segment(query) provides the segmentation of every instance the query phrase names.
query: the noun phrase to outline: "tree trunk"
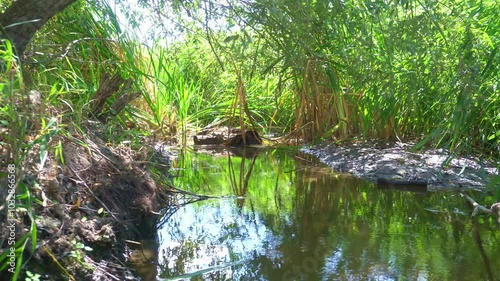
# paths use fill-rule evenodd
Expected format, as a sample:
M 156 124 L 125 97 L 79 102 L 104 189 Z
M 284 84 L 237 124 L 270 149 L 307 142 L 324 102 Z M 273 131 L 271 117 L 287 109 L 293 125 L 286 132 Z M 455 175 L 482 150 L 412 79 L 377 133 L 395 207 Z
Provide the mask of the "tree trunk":
M 116 74 L 112 77 L 105 73 L 101 76 L 100 81 L 99 87 L 97 91 L 92 98 L 90 106 L 90 110 L 91 116 L 98 117 L 101 115 L 108 99 L 117 92 L 118 92 L 120 88 L 125 81 L 120 74 Z
M 18 55 L 21 55 L 34 35 L 49 19 L 77 0 L 17 0 L 9 6 L 5 12 L 0 14 L 1 38 L 6 39 L 10 39 Z

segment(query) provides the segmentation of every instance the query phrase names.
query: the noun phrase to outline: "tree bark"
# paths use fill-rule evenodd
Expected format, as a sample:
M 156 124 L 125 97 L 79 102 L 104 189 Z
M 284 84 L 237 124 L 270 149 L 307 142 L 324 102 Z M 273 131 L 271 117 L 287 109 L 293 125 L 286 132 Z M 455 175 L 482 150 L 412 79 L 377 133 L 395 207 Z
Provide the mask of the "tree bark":
M 27 45 L 35 34 L 48 20 L 59 12 L 63 10 L 71 4 L 78 0 L 18 0 L 10 5 L 4 13 L 0 14 L 1 36 L 2 39 L 10 39 L 15 48 L 18 55 L 21 55 L 24 51 Z
M 99 87 L 97 91 L 94 95 L 92 99 L 90 107 L 91 111 L 91 115 L 97 118 L 101 115 L 104 108 L 108 99 L 114 94 L 119 91 L 120 88 L 125 81 L 120 74 L 116 74 L 112 77 L 105 73 L 101 76 L 100 83 Z

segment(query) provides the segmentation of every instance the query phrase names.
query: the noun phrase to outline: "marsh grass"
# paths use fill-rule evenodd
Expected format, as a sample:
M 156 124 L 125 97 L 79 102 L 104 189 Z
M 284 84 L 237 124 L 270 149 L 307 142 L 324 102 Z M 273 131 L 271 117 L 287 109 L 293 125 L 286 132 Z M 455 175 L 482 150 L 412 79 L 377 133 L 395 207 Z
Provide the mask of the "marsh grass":
M 301 80 L 303 83 L 298 85 L 299 89 L 297 99 L 297 104 L 295 116 L 297 117 L 294 129 L 301 131 L 300 137 L 310 142 L 335 136 L 339 137 L 347 135 L 348 131 L 348 120 L 347 105 L 344 96 L 340 90 L 338 84 L 338 78 L 334 70 L 321 61 L 312 58 L 307 60 L 305 68 L 304 75 Z
M 239 128 L 245 128 L 247 127 L 256 128 L 256 126 L 249 108 L 247 101 L 247 97 L 243 80 L 240 70 L 234 63 L 234 70 L 237 80 L 235 91 L 234 99 L 229 116 L 228 115 L 229 120 L 233 120 L 237 115 L 237 123 Z M 247 130 L 242 130 L 243 139 L 245 142 L 245 131 Z M 232 125 L 230 121 L 230 126 Z
M 186 144 L 187 132 L 226 118 L 231 125 L 256 127 L 266 131 L 293 132 L 299 138 L 309 141 L 345 139 L 359 137 L 396 140 L 419 139 L 418 147 L 431 146 L 447 147 L 458 153 L 484 149 L 494 153 L 499 145 L 498 90 L 499 59 L 497 46 L 499 39 L 495 32 L 499 26 L 492 11 L 498 6 L 492 1 L 472 1 L 469 6 L 461 4 L 452 9 L 445 4 L 426 1 L 405 5 L 390 3 L 382 9 L 355 1 L 332 7 L 320 1 L 316 3 L 276 1 L 275 8 L 284 12 L 293 25 L 280 24 L 284 19 L 277 13 L 263 14 L 260 18 L 247 14 L 254 26 L 231 33 L 211 31 L 207 41 L 206 30 L 194 28 L 185 38 L 166 47 L 156 44 L 149 46 L 141 45 L 126 34 L 106 1 L 99 6 L 80 3 L 56 18 L 36 40 L 46 56 L 34 57 L 38 62 L 31 73 L 42 93 L 49 93 L 46 100 L 58 108 L 66 119 L 79 123 L 86 118 L 89 104 L 104 72 L 119 73 L 134 81 L 133 87 L 143 96 L 116 119 L 122 128 L 126 120 L 146 123 L 152 134 L 163 136 L 181 136 L 181 143 Z M 51 54 L 58 54 L 62 50 L 64 54 L 53 61 Z
M 34 217 L 34 208 L 41 202 L 31 194 L 38 185 L 27 184 L 22 180 L 27 163 L 34 164 L 41 170 L 46 166 L 49 152 L 56 156 L 58 161 L 64 162 L 61 143 L 57 136 L 78 132 L 82 133 L 81 124 L 88 119 L 90 101 L 98 86 L 99 80 L 103 73 L 118 71 L 129 77 L 135 72 L 133 49 L 119 38 L 111 39 L 113 35 L 108 32 L 114 24 L 107 21 L 99 21 L 91 15 L 98 10 L 92 10 L 81 3 L 72 7 L 51 21 L 33 42 L 33 46 L 29 47 L 22 62 L 13 54 L 9 41 L 2 41 L 0 52 L 1 65 L 5 66 L 0 74 L 0 86 L 2 97 L 0 115 L 2 135 L 0 139 L 2 148 L 6 153 L 1 155 L 2 163 L 11 164 L 16 167 L 16 214 L 26 214 L 25 227 L 28 231 L 15 243 L 16 269 L 13 280 L 17 279 L 25 262 L 25 250 L 29 247 L 31 252 L 35 252 L 38 234 Z M 6 269 L 8 250 L 0 256 L 1 270 Z M 40 95 L 33 101 L 30 96 L 32 90 Z M 75 21 L 74 14 L 81 15 Z M 37 52 L 31 52 L 36 45 Z
M 119 74 L 133 82 L 131 87 L 143 95 L 108 124 L 109 140 L 120 141 L 128 136 L 153 135 L 159 138 L 180 136 L 180 144 L 185 145 L 190 132 L 217 122 L 236 127 L 253 127 L 263 131 L 287 134 L 308 142 L 349 139 L 358 137 L 395 140 L 418 140 L 417 149 L 428 146 L 449 148 L 454 155 L 465 153 L 483 153 L 484 157 L 499 158 L 500 136 L 499 100 L 500 57 L 498 51 L 500 25 L 495 14 L 499 4 L 494 1 L 474 1 L 453 6 L 430 1 L 412 2 L 405 6 L 397 3 L 384 3 L 383 8 L 357 1 L 329 5 L 324 1 L 303 2 L 291 1 L 273 1 L 277 13 L 243 14 L 251 8 L 239 10 L 253 28 L 244 27 L 236 32 L 210 32 L 210 41 L 206 37 L 206 29 L 195 29 L 182 40 L 165 47 L 159 44 L 142 45 L 124 31 L 110 6 L 103 0 L 100 4 L 79 2 L 53 19 L 35 39 L 23 71 L 25 82 L 10 81 L 22 89 L 24 82 L 41 92 L 48 111 L 38 117 L 37 123 L 45 122 L 47 135 L 64 123 L 70 131 L 82 131 L 79 125 L 88 118 L 92 99 L 104 74 Z M 29 127 L 18 119 L 20 125 L 13 134 L 25 134 Z M 136 123 L 135 130 L 126 127 L 129 122 Z M 57 117 L 57 123 L 52 123 L 49 114 Z

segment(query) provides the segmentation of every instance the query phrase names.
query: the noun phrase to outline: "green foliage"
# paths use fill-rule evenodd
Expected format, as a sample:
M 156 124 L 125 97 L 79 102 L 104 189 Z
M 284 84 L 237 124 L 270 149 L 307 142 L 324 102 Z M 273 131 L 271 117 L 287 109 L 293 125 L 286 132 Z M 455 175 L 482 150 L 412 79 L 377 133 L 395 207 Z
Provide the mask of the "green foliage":
M 326 137 L 345 138 L 361 135 L 380 138 L 422 138 L 428 144 L 448 147 L 457 152 L 484 150 L 492 152 L 498 146 L 497 101 L 499 97 L 498 84 L 498 31 L 500 27 L 494 12 L 499 6 L 495 1 L 442 2 L 428 1 L 410 2 L 318 1 L 262 1 L 249 2 L 233 1 L 227 6 L 201 1 L 196 5 L 179 5 L 198 21 L 205 32 L 196 31 L 185 41 L 186 52 L 196 53 L 205 44 L 213 55 L 202 52 L 203 58 L 194 61 L 212 61 L 219 73 L 209 78 L 216 79 L 208 85 L 224 85 L 224 73 L 234 76 L 227 64 L 237 62 L 247 90 L 262 83 L 258 76 L 271 75 L 275 92 L 258 91 L 262 100 L 274 100 L 275 114 L 268 114 L 269 108 L 249 96 L 248 105 L 256 105 L 252 113 L 270 123 L 277 120 L 284 120 L 279 124 L 301 130 L 302 137 L 313 140 Z M 214 32 L 211 22 L 223 19 L 228 22 Z M 201 43 L 204 36 L 208 43 Z
M 195 5 L 173 2 L 171 8 L 182 26 L 183 38 L 167 46 L 160 44 L 164 39 L 147 46 L 134 42 L 141 35 L 124 33 L 116 15 L 105 0 L 89 4 L 79 3 L 57 17 L 39 37 L 37 43 L 41 46 L 59 46 L 64 49 L 63 59 L 42 64 L 44 69 L 35 71 L 40 88 L 50 93 L 50 102 L 67 104 L 68 112 L 77 123 L 83 119 L 103 73 L 118 72 L 134 81 L 134 87 L 142 92 L 145 104 L 129 110 L 129 118 L 140 118 L 162 134 L 174 135 L 181 131 L 185 143 L 186 131 L 226 118 L 243 118 L 247 124 L 254 120 L 260 127 L 269 129 L 277 127 L 283 131 L 292 131 L 311 141 L 323 138 L 347 138 L 357 136 L 384 138 L 421 138 L 423 145 L 446 146 L 457 152 L 482 150 L 493 151 L 499 145 L 497 111 L 498 89 L 498 23 L 495 19 L 495 1 L 475 1 L 448 5 L 429 1 L 397 3 L 352 1 L 348 3 L 333 1 L 277 1 L 233 2 L 228 6 L 199 2 Z M 142 2 L 141 9 L 170 9 L 166 2 L 152 7 Z M 244 116 L 234 108 L 234 101 L 248 109 Z M 128 19 L 133 22 L 140 16 L 127 12 Z M 57 53 L 49 48 L 43 54 Z M 154 20 L 141 15 L 142 20 Z M 245 100 L 237 98 L 243 92 Z M 186 13 L 197 20 L 192 22 Z
M 28 52 L 31 65 L 25 71 L 29 79 L 43 94 L 44 101 L 54 106 L 65 123 L 79 124 L 89 115 L 89 106 L 104 74 L 120 73 L 124 78 L 132 80 L 134 89 L 141 92 L 143 99 L 117 117 L 116 126 L 124 126 L 126 120 L 146 122 L 156 134 L 171 135 L 181 132 L 186 144 L 186 131 L 226 118 L 234 125 L 235 120 L 252 123 L 269 131 L 293 132 L 308 140 L 347 138 L 359 136 L 382 138 L 419 138 L 422 145 L 449 146 L 455 153 L 481 151 L 493 153 L 499 145 L 498 92 L 499 63 L 498 48 L 500 27 L 495 12 L 498 5 L 495 1 L 442 2 L 426 1 L 415 2 L 313 1 L 230 1 L 229 6 L 199 1 L 194 3 L 162 2 L 152 5 L 142 2 L 137 6 L 119 2 L 136 34 L 129 34 L 108 2 L 98 0 L 74 4 L 50 22 L 34 41 L 35 52 Z M 137 40 L 152 34 L 140 33 L 141 22 L 156 22 L 166 37 L 141 46 Z M 161 22 L 168 22 L 164 11 L 171 11 L 180 28 L 176 31 Z M 151 16 L 136 14 L 140 10 L 152 10 Z M 166 46 L 162 43 L 171 41 L 174 33 L 178 39 Z
M 148 93 L 144 97 L 153 115 L 156 125 L 160 128 L 162 132 L 165 125 L 169 126 L 169 133 L 175 134 L 177 128 L 175 123 L 179 122 L 183 135 L 183 144 L 186 144 L 186 133 L 188 124 L 196 120 L 204 109 L 201 105 L 204 103 L 203 96 L 199 94 L 200 82 L 192 77 L 190 72 L 186 68 L 190 65 L 176 64 L 168 55 L 166 50 L 160 48 L 157 50 L 148 50 L 147 58 L 140 61 L 143 63 L 142 68 L 147 77 L 144 83 L 145 92 Z
M 29 152 L 36 148 L 39 162 L 43 165 L 50 150 L 63 162 L 61 142 L 51 143 L 58 135 L 82 131 L 80 125 L 90 117 L 92 100 L 105 74 L 119 74 L 125 79 L 130 79 L 132 90 L 141 92 L 142 99 L 133 103 L 106 126 L 109 139 L 118 142 L 130 136 L 182 134 L 182 143 L 187 144 L 187 131 L 222 120 L 234 125 L 239 122 L 253 123 L 266 131 L 291 132 L 306 140 L 339 139 L 360 136 L 380 138 L 415 138 L 421 141 L 416 148 L 431 145 L 450 148 L 453 154 L 479 152 L 485 157 L 497 157 L 500 144 L 500 73 L 498 0 L 353 1 L 322 0 L 314 1 L 284 0 L 228 1 L 228 5 L 206 1 L 157 1 L 154 7 L 141 0 L 139 5 L 156 16 L 159 25 L 167 14 L 178 21 L 182 35 L 173 43 L 170 37 L 146 41 L 149 45 L 140 44 L 141 35 L 150 40 L 147 34 L 129 34 L 107 0 L 79 1 L 49 21 L 37 35 L 23 57 L 23 65 L 13 53 L 10 41 L 3 40 L 0 45 L 0 144 L 8 150 L 0 159 L 16 165 L 16 179 L 22 179 L 22 168 Z M 31 209 L 34 203 L 29 187 L 19 182 L 16 208 L 30 218 L 29 232 L 15 244 L 17 260 L 16 275 L 20 271 L 23 253 L 29 240 L 32 248 L 36 245 L 37 233 Z M 248 168 L 259 170 L 259 164 L 232 159 L 233 178 L 219 180 L 221 184 L 241 191 Z M 28 98 L 30 89 L 40 91 L 43 110 L 30 103 Z M 132 26 L 138 27 L 148 16 L 129 13 L 123 8 Z M 271 205 L 269 190 L 258 191 L 261 205 Z M 499 178 L 492 180 L 489 188 L 500 198 Z M 147 126 L 129 130 L 125 125 L 128 121 Z M 164 36 L 180 35 L 163 25 Z M 5 9 L 12 1 L 1 1 L 1 10 Z M 0 262 L 4 262 L 7 256 L 1 255 Z M 294 196 L 286 192 L 288 201 Z M 391 230 L 400 231 L 398 224 Z
M 168 258 L 160 259 L 161 275 L 166 278 L 199 271 L 188 270 L 200 264 L 199 257 L 207 254 L 214 265 L 220 260 L 224 264 L 245 260 L 246 267 L 236 267 L 232 274 L 242 276 L 252 275 L 253 279 L 266 280 L 281 279 L 283 271 L 292 271 L 296 280 L 300 271 L 310 280 L 355 278 L 366 280 L 380 278 L 411 279 L 425 271 L 426 279 L 455 280 L 458 272 L 465 279 L 487 279 L 488 272 L 484 270 L 483 256 L 498 257 L 500 253 L 496 218 L 487 216 L 477 218 L 481 223 L 470 220 L 470 207 L 457 193 L 405 191 L 376 185 L 344 175 L 333 173 L 329 167 L 312 166 L 299 155 L 292 149 L 262 149 L 254 151 L 248 148 L 240 151 L 242 157 L 231 154 L 216 156 L 196 152 L 182 151 L 174 163 L 178 175 L 174 179 L 175 186 L 199 194 L 222 196 L 237 195 L 238 199 L 207 200 L 186 206 L 173 215 L 159 230 L 170 242 L 180 242 L 178 247 L 162 245 L 176 254 L 175 266 Z M 484 252 L 478 250 L 474 239 L 480 239 Z M 220 249 L 215 256 L 212 245 Z M 267 259 L 263 258 L 259 250 L 263 250 Z M 499 275 L 497 271 L 492 270 L 493 276 Z
M 0 75 L 1 104 L 3 104 L 0 111 L 1 129 L 0 139 L 2 143 L 2 148 L 8 153 L 0 156 L 1 162 L 5 164 L 4 169 L 7 168 L 8 173 L 2 173 L 1 182 L 9 182 L 8 189 L 13 189 L 14 193 L 10 193 L 6 199 L 14 201 L 14 210 L 8 210 L 9 219 L 13 220 L 17 218 L 11 216 L 18 212 L 28 215 L 31 222 L 26 233 L 11 246 L 15 249 L 15 271 L 13 275 L 13 280 L 16 280 L 21 270 L 23 262 L 23 254 L 29 239 L 31 239 L 31 251 L 35 250 L 37 238 L 37 232 L 31 207 L 33 203 L 31 199 L 30 191 L 27 187 L 21 180 L 23 176 L 23 166 L 25 158 L 28 152 L 36 142 L 47 137 L 43 135 L 37 138 L 32 142 L 26 141 L 25 137 L 31 129 L 29 122 L 34 120 L 31 116 L 30 111 L 32 110 L 28 102 L 28 98 L 22 77 L 18 58 L 14 55 L 11 43 L 6 40 L 2 40 L 0 47 L 0 65 L 2 68 Z M 5 251 L 0 257 L 0 270 L 5 269 L 9 264 L 9 257 L 10 251 Z M 1 204 L 5 207 L 7 200 Z

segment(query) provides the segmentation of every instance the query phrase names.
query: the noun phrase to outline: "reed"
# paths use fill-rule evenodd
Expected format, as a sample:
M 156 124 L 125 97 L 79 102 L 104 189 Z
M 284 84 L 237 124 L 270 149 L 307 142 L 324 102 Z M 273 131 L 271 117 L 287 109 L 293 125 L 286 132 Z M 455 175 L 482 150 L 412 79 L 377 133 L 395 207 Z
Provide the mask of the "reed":
M 25 215 L 30 219 L 26 226 L 27 232 L 10 246 L 15 249 L 15 269 L 12 277 L 15 281 L 21 272 L 25 250 L 28 246 L 31 252 L 35 251 L 37 240 L 37 232 L 33 209 L 34 201 L 29 190 L 22 180 L 24 173 L 28 152 L 32 151 L 33 145 L 38 144 L 40 148 L 34 152 L 40 156 L 41 165 L 43 165 L 47 151 L 47 143 L 57 131 L 46 132 L 43 127 L 39 135 L 32 139 L 27 136 L 37 133 L 37 127 L 35 123 L 40 121 L 40 116 L 36 115 L 36 98 L 30 96 L 25 86 L 19 60 L 14 54 L 12 45 L 8 40 L 4 40 L 0 48 L 0 64 L 2 68 L 0 75 L 1 106 L 0 111 L 0 143 L 2 148 L 6 153 L 0 156 L 0 161 L 3 165 L 0 181 L 9 184 L 9 189 L 13 188 L 14 194 L 5 190 L 6 198 L 2 198 L 1 210 L 5 208 L 8 215 L 8 219 L 13 221 L 19 218 L 10 216 L 14 215 L 21 217 Z M 12 260 L 9 256 L 11 253 L 10 249 L 0 254 L 0 271 L 5 270 Z M 13 200 L 15 202 L 14 206 L 15 210 L 9 209 L 7 203 Z
M 473 0 L 465 3 L 422 1 L 402 5 L 397 3 L 369 4 L 361 1 L 339 2 L 317 1 L 264 1 L 254 3 L 248 1 L 217 8 L 229 12 L 213 14 L 239 17 L 247 23 L 238 30 L 213 30 L 206 26 L 189 23 L 190 30 L 183 39 L 166 46 L 159 44 L 144 45 L 137 42 L 137 36 L 126 33 L 106 0 L 99 4 L 79 2 L 49 22 L 36 38 L 23 73 L 24 82 L 40 92 L 48 111 L 70 130 L 79 131 L 78 127 L 88 116 L 91 101 L 103 75 L 119 73 L 126 79 L 132 80 L 132 89 L 142 92 L 142 97 L 134 102 L 107 125 L 111 128 L 124 128 L 125 121 L 146 124 L 142 131 L 126 131 L 133 135 L 152 134 L 161 137 L 180 136 L 182 144 L 186 144 L 188 132 L 220 120 L 229 119 L 231 125 L 256 127 L 267 132 L 292 133 L 296 138 L 308 141 L 348 139 L 358 137 L 395 140 L 415 139 L 419 142 L 416 148 L 427 146 L 446 147 L 454 153 L 483 153 L 484 157 L 498 158 L 500 142 L 498 108 L 500 96 L 498 85 L 500 58 L 498 50 L 500 24 L 496 19 L 497 2 Z M 36 121 L 50 123 L 47 113 Z

